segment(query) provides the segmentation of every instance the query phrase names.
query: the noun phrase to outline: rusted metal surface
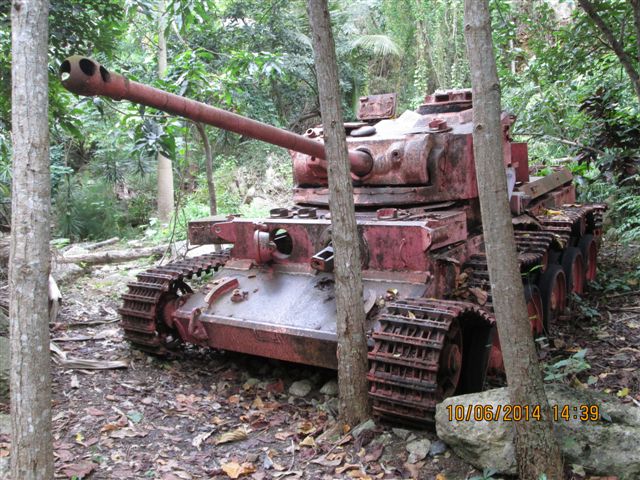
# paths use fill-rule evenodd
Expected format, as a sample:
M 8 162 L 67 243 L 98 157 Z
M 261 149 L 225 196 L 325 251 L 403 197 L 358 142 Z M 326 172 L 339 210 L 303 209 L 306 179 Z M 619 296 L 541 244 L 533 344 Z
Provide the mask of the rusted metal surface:
M 424 114 L 428 114 L 448 112 L 453 112 L 470 109 L 472 105 L 472 94 L 471 89 L 461 89 L 459 90 L 448 90 L 434 93 L 425 97 L 425 101 L 419 108 L 419 113 Z
M 397 94 L 395 93 L 386 93 L 388 94 L 372 95 L 360 97 L 357 118 L 361 120 L 369 121 L 374 120 L 380 120 L 394 117 L 396 112 Z
M 229 268 L 228 264 L 217 275 L 226 279 L 234 278 L 238 288 L 216 297 L 215 302 L 209 303 L 205 300 L 210 286 L 206 285 L 186 297 L 173 314 L 173 323 L 183 339 L 190 343 L 330 368 L 336 368 L 336 339 L 334 287 L 333 276 L 329 274 L 296 273 L 264 267 L 242 271 Z M 385 297 L 391 288 L 401 296 L 422 296 L 426 285 L 405 280 L 392 281 L 379 279 L 364 279 L 365 302 L 372 305 L 377 299 Z M 242 292 L 242 302 L 234 298 L 235 292 Z
M 516 188 L 516 190 L 522 192 L 530 198 L 534 199 L 548 193 L 553 190 L 566 184 L 571 182 L 573 177 L 570 171 L 566 168 L 563 167 L 556 170 L 549 175 L 542 177 L 534 177 L 528 182 Z
M 210 125 L 306 154 L 319 159 L 326 158 L 324 145 L 317 141 L 229 112 L 130 80 L 118 74 L 108 71 L 94 60 L 78 56 L 67 58 L 62 64 L 60 70 L 63 86 L 73 93 L 85 96 L 105 96 L 119 101 L 124 99 L 164 111 L 168 113 Z M 352 172 L 356 175 L 363 176 L 369 173 L 372 167 L 372 158 L 363 151 L 349 151 Z

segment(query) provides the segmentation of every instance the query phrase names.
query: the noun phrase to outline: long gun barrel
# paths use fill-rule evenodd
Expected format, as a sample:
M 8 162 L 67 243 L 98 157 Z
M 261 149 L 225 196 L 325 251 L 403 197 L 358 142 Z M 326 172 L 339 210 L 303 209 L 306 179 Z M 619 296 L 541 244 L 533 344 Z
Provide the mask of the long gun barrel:
M 73 93 L 84 96 L 105 96 L 118 101 L 124 99 L 169 113 L 187 118 L 196 122 L 200 122 L 309 155 L 326 161 L 325 147 L 321 142 L 254 120 L 146 85 L 128 79 L 118 74 L 106 70 L 103 66 L 91 59 L 79 56 L 71 56 L 60 65 L 60 73 L 63 86 Z M 373 159 L 366 151 L 350 150 L 349 157 L 352 173 L 361 177 L 367 175 L 373 168 Z

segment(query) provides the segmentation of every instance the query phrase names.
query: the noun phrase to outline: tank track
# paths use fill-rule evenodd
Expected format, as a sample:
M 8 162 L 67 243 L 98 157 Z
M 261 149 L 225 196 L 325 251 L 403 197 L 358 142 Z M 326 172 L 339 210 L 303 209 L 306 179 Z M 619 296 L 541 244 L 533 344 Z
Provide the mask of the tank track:
M 431 424 L 435 422 L 435 407 L 445 396 L 438 378 L 442 374 L 441 353 L 445 347 L 445 343 L 452 328 L 459 328 L 456 324 L 459 317 L 470 313 L 484 320 L 489 327 L 495 320 L 486 310 L 472 303 L 430 299 L 408 299 L 387 304 L 378 317 L 378 325 L 372 335 L 374 345 L 368 355 L 369 363 L 369 372 L 367 376 L 370 383 L 369 395 L 372 400 L 374 414 L 380 418 L 411 424 Z
M 560 241 L 553 232 L 541 231 L 515 231 L 516 245 L 518 255 L 518 259 L 521 271 L 525 271 L 538 265 L 542 265 L 546 264 L 548 252 L 554 243 Z M 478 288 L 486 292 L 488 296 L 486 302 L 483 306 L 493 312 L 492 300 L 487 259 L 485 254 L 473 255 L 465 265 L 469 276 L 468 287 L 472 287 Z
M 558 208 L 545 215 L 541 215 L 537 217 L 544 230 L 514 230 L 519 263 L 521 271 L 525 272 L 539 265 L 546 267 L 549 252 L 553 248 L 560 250 L 564 249 L 569 243 L 572 236 L 577 237 L 584 235 L 586 231 L 593 231 L 599 237 L 602 230 L 603 215 L 607 205 L 599 204 L 592 204 L 588 205 L 574 205 Z M 487 302 L 483 305 L 493 312 L 492 300 L 486 254 L 473 255 L 465 265 L 468 270 L 469 278 L 467 286 L 480 288 L 488 294 Z
M 121 316 L 121 324 L 126 338 L 135 348 L 157 355 L 163 355 L 167 353 L 160 316 L 164 304 L 168 298 L 177 296 L 178 291 L 185 293 L 192 291 L 183 281 L 195 275 L 199 276 L 205 273 L 216 270 L 225 264 L 229 257 L 228 251 L 224 251 L 172 262 L 165 265 L 152 268 L 137 275 L 137 281 L 128 283 L 128 292 L 122 295 L 123 304 L 118 310 Z

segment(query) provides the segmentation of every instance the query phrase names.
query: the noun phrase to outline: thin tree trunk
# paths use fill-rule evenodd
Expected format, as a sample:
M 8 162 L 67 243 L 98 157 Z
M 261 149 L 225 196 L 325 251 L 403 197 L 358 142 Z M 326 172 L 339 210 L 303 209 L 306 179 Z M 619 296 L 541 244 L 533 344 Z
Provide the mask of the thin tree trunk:
M 527 311 L 519 268 L 508 200 L 506 175 L 503 157 L 500 92 L 492 40 L 488 0 L 465 0 L 465 31 L 470 67 L 473 92 L 473 139 L 485 244 L 494 305 L 508 383 L 511 403 L 515 405 L 540 405 L 543 421 L 523 421 L 515 423 L 516 439 L 516 456 L 521 480 L 538 480 L 543 473 L 550 479 L 563 479 L 563 467 L 560 452 L 553 433 L 553 425 L 541 375 Z
M 634 22 L 634 26 L 636 37 L 636 50 L 637 48 L 636 57 L 639 63 L 640 61 L 640 0 L 631 0 L 631 4 L 633 12 Z
M 425 63 L 425 65 L 430 63 L 436 88 L 443 88 L 438 69 L 435 64 L 433 57 L 433 51 L 429 36 L 428 26 L 425 19 L 420 17 L 417 21 L 417 27 L 422 45 L 421 53 Z M 421 12 L 422 6 L 421 0 L 416 0 L 416 12 Z M 427 86 L 430 91 L 434 89 L 427 85 Z M 422 92 L 422 94 L 426 94 L 426 92 Z
M 12 123 L 13 157 L 11 253 L 9 266 L 11 369 L 10 373 L 12 438 L 11 443 L 11 478 L 23 480 L 37 480 L 54 478 L 51 424 L 51 380 L 49 346 L 49 324 L 48 301 L 50 262 L 50 188 L 48 110 L 48 20 L 49 2 L 45 0 L 12 0 Z
M 159 153 L 157 156 L 157 199 L 158 217 L 161 222 L 165 223 L 169 221 L 174 209 L 174 194 L 173 175 L 172 160 Z M 165 4 L 164 0 L 159 0 L 158 5 L 159 12 L 158 23 L 158 77 L 162 79 L 165 75 L 167 67 L 167 50 L 165 38 Z
M 205 125 L 199 122 L 195 122 L 195 124 L 203 143 L 205 156 L 206 174 L 209 198 L 210 215 L 217 215 L 217 206 L 215 185 L 213 175 L 213 160 L 210 142 L 206 132 Z
M 363 291 L 361 272 L 361 260 L 350 170 L 341 103 L 335 47 L 327 4 L 327 0 L 308 0 L 307 6 L 312 32 L 312 37 L 326 152 L 328 161 L 329 203 L 332 225 L 332 241 L 335 254 L 335 292 L 337 311 L 338 361 L 338 371 L 340 414 L 343 421 L 350 425 L 354 425 L 369 417 L 367 373 L 368 366 L 365 327 L 365 313 L 362 299 Z
M 596 10 L 594 4 L 588 0 L 579 0 L 577 1 L 594 23 L 599 31 L 603 34 L 607 43 L 616 55 L 632 83 L 634 89 L 639 102 L 640 102 L 640 75 L 633 65 L 633 59 L 624 49 L 624 45 L 618 41 L 610 28 L 605 22 Z M 632 6 L 634 9 L 634 25 L 636 26 L 636 34 L 640 33 L 637 29 L 640 24 L 638 18 L 639 15 L 636 11 L 637 6 L 632 1 Z

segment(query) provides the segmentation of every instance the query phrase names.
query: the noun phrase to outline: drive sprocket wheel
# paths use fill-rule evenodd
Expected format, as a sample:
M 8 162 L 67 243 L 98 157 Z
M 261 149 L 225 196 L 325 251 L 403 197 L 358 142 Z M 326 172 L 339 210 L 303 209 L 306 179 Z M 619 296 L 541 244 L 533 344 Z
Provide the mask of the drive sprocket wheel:
M 166 355 L 171 344 L 179 339 L 177 335 L 163 320 L 167 307 L 177 297 L 191 292 L 191 288 L 184 280 L 216 270 L 225 264 L 229 256 L 228 250 L 218 253 L 208 254 L 193 258 L 177 261 L 150 269 L 137 275 L 137 280 L 128 284 L 129 290 L 122 295 L 123 305 L 118 310 L 121 316 L 121 324 L 125 334 L 125 338 L 136 348 L 157 355 Z

